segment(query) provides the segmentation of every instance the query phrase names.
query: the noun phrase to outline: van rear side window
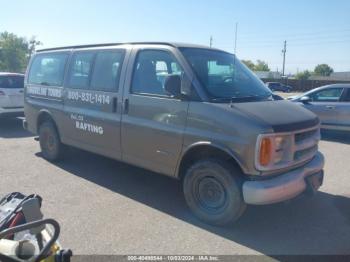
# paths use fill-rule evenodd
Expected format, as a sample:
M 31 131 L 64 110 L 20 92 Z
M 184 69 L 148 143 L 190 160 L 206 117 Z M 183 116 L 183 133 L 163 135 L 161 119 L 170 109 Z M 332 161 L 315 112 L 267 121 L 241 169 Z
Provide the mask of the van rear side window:
M 92 69 L 94 59 L 95 55 L 95 52 L 79 52 L 74 54 L 72 62 L 70 66 L 70 71 L 68 83 L 68 86 L 72 88 L 85 89 L 89 88 L 90 77 Z
M 47 54 L 40 54 L 35 57 L 32 63 L 29 74 L 28 81 L 29 84 L 33 84 L 51 86 L 62 86 L 63 82 L 66 63 L 69 55 L 68 53 L 51 53 Z
M 124 51 L 102 51 L 97 53 L 95 61 L 94 68 L 91 81 L 91 89 L 99 91 L 105 91 L 109 92 L 118 91 L 119 82 L 121 69 L 124 57 Z

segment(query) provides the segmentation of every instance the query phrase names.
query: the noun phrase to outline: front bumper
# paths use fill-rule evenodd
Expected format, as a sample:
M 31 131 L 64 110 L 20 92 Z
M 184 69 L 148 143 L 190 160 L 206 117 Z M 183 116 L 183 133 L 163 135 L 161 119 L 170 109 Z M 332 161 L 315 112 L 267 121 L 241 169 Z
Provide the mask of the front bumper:
M 293 198 L 304 192 L 307 188 L 306 176 L 307 177 L 323 171 L 324 163 L 325 163 L 324 156 L 319 152 L 310 162 L 299 168 L 279 176 L 267 180 L 259 181 L 246 181 L 243 185 L 243 196 L 244 200 L 247 204 L 258 205 L 263 205 L 276 203 L 288 200 Z
M 0 108 L 0 117 L 12 117 L 23 116 L 24 114 L 24 109 L 23 107 L 20 107 L 16 108 Z
M 30 131 L 28 129 L 28 122 L 24 119 L 22 123 L 23 125 L 24 130 Z

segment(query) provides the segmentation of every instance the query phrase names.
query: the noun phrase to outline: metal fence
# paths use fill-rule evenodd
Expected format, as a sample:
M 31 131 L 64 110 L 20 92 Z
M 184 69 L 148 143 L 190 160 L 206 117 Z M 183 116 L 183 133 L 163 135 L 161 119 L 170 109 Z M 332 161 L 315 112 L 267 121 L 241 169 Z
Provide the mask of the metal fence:
M 322 86 L 333 84 L 342 84 L 346 83 L 350 84 L 350 81 L 344 81 L 324 80 L 307 80 L 287 79 L 279 79 L 281 80 L 273 79 L 262 79 L 263 82 L 280 82 L 289 86 L 293 87 L 293 91 L 300 92 L 304 92 Z

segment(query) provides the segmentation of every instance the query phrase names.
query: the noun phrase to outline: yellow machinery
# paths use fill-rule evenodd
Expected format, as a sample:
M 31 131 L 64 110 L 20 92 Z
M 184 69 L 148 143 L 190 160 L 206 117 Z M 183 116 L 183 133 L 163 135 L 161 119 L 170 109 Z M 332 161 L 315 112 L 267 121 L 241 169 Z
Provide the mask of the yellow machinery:
M 0 261 L 11 261 L 22 262 L 26 261 L 35 262 L 69 262 L 73 253 L 69 250 L 63 250 L 58 241 L 60 230 L 58 222 L 52 219 L 44 219 L 40 210 L 41 206 L 42 198 L 37 195 L 26 196 L 20 193 L 11 193 L 0 200 Z

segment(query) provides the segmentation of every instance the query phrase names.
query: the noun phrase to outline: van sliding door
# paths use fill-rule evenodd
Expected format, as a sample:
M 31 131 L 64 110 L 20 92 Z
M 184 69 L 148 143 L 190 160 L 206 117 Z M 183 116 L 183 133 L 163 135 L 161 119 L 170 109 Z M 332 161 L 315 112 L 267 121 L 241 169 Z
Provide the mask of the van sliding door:
M 117 159 L 121 159 L 120 127 L 121 129 L 121 108 L 120 104 L 122 91 L 120 90 L 119 86 L 123 79 L 124 72 L 123 63 L 125 56 L 125 50 L 121 49 L 110 49 L 112 50 L 77 51 L 73 53 L 66 82 L 65 100 L 64 101 L 65 121 L 64 125 L 67 143 L 87 150 Z

